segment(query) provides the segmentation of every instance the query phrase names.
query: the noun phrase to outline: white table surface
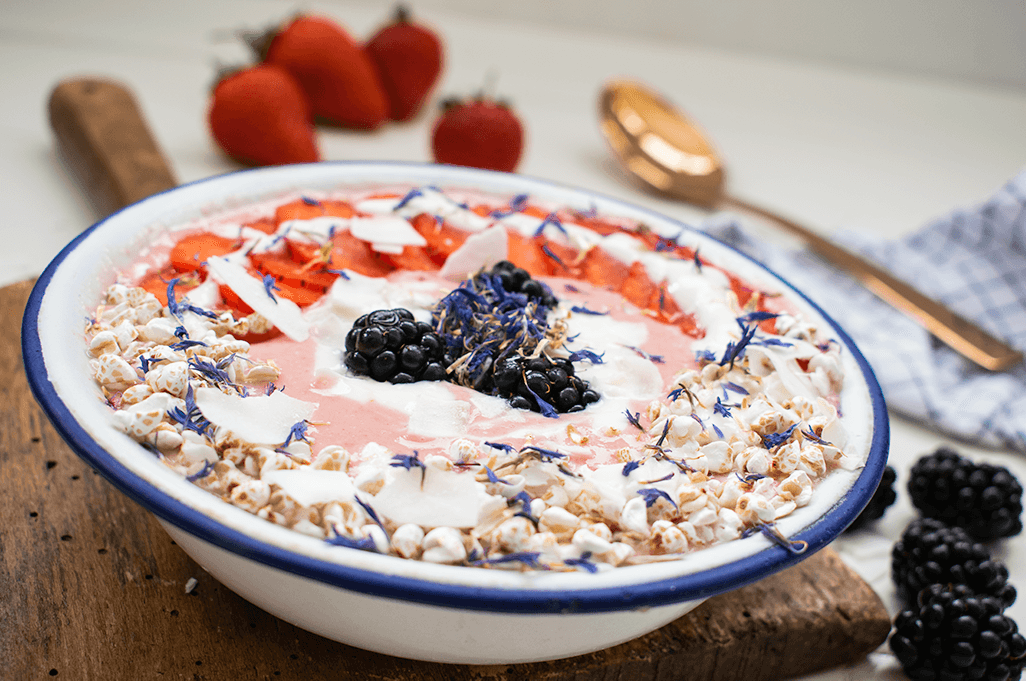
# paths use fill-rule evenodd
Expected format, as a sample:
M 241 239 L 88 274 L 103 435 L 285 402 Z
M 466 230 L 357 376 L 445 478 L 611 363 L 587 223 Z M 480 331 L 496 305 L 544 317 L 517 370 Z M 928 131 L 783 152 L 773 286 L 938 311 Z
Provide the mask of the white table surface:
M 498 24 L 434 12 L 425 18 L 446 38 L 447 64 L 436 96 L 475 93 L 493 73 L 496 93 L 511 99 L 526 125 L 528 139 L 519 172 L 583 187 L 657 209 L 688 222 L 702 219 L 703 212 L 644 194 L 626 182 L 612 162 L 597 127 L 596 98 L 603 81 L 616 76 L 636 77 L 656 86 L 700 123 L 728 163 L 730 191 L 796 218 L 825 234 L 850 228 L 896 239 L 955 207 L 979 202 L 1026 165 L 1026 92 L 721 52 L 646 40 L 529 25 Z M 50 90 L 62 77 L 103 75 L 123 81 L 134 90 L 180 181 L 187 182 L 238 168 L 215 148 L 204 125 L 207 97 L 217 63 L 239 63 L 247 57 L 232 32 L 273 23 L 290 15 L 295 5 L 271 0 L 161 3 L 7 0 L 0 15 L 0 185 L 5 248 L 0 249 L 0 286 L 38 275 L 62 246 L 99 217 L 55 157 L 44 107 Z M 889 548 L 915 513 L 903 492 L 907 471 L 918 457 L 947 442 L 974 459 L 1005 465 L 1026 481 L 1026 461 L 1020 456 L 957 444 L 900 418 L 892 416 L 890 462 L 899 470 L 899 501 L 873 529 L 834 543 L 844 558 L 875 587 L 893 613 L 897 606 L 889 577 Z M 320 143 L 325 159 L 430 160 L 430 130 L 435 107 L 411 123 L 388 125 L 372 133 L 320 129 Z M 391 12 L 391 3 L 304 5 L 335 17 L 359 37 L 368 37 Z M 860 666 L 809 677 L 821 680 L 903 678 L 885 647 Z M 1021 537 L 996 544 L 991 550 L 1008 564 L 1016 587 L 1026 590 L 1026 540 Z M 1026 626 L 1025 597 L 1009 609 L 1012 616 Z M 773 232 L 757 227 L 758 234 L 777 240 Z

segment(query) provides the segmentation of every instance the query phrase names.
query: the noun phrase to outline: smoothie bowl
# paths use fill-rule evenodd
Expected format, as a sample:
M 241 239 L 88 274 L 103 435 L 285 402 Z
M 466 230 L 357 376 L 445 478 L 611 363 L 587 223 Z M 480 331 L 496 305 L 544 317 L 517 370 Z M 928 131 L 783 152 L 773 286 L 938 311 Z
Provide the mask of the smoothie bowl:
M 179 545 L 224 585 L 271 613 L 323 636 L 373 651 L 440 662 L 495 663 L 555 659 L 597 650 L 649 632 L 689 611 L 710 596 L 746 585 L 798 562 L 835 539 L 869 501 L 885 466 L 888 434 L 885 405 L 870 367 L 843 331 L 800 293 L 763 267 L 695 230 L 647 210 L 591 193 L 521 176 L 434 165 L 360 162 L 252 170 L 193 183 L 144 200 L 97 224 L 69 245 L 41 276 L 28 304 L 23 331 L 24 360 L 33 392 L 70 447 L 119 489 L 154 514 Z

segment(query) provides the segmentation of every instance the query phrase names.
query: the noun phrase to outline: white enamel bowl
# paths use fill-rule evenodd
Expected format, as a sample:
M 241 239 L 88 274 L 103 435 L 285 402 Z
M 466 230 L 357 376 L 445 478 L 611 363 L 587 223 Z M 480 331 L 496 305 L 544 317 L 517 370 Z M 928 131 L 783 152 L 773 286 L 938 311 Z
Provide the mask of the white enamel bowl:
M 112 426 L 112 416 L 90 375 L 82 326 L 118 268 L 127 264 L 154 231 L 221 210 L 299 190 L 326 190 L 370 183 L 427 185 L 475 189 L 510 196 L 521 193 L 566 206 L 641 219 L 654 228 L 676 236 L 683 225 L 644 209 L 577 189 L 515 175 L 444 166 L 395 163 L 344 162 L 249 170 L 185 185 L 139 202 L 98 223 L 66 247 L 44 272 L 31 295 L 23 325 L 24 360 L 32 390 L 53 423 L 74 451 L 128 496 L 155 514 L 176 542 L 219 581 L 254 604 L 305 629 L 354 646 L 398 656 L 442 662 L 490 664 L 555 659 L 597 650 L 637 637 L 679 617 L 710 596 L 749 584 L 791 565 L 828 544 L 858 515 L 879 483 L 886 460 L 889 431 L 883 397 L 870 368 L 845 333 L 806 298 L 758 264 L 698 232 L 687 234 L 683 242 L 699 245 L 705 258 L 729 268 L 754 284 L 783 290 L 812 319 L 820 319 L 842 345 L 847 381 L 840 403 L 853 452 L 866 461 L 859 470 L 834 474 L 818 487 L 812 502 L 777 524 L 785 535 L 809 543 L 804 555 L 795 555 L 758 535 L 701 550 L 680 561 L 625 567 L 598 574 L 507 571 L 427 564 L 332 545 L 271 524 L 232 506 L 189 483 Z

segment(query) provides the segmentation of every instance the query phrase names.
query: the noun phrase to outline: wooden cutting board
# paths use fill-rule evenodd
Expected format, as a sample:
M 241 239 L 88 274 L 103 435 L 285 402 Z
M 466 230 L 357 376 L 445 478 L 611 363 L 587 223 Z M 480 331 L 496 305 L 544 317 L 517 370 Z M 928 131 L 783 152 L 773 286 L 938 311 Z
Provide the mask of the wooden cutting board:
M 745 588 L 710 599 L 691 613 L 651 634 L 611 649 L 556 662 L 481 667 L 417 662 L 359 650 L 305 632 L 256 608 L 219 584 L 179 549 L 151 516 L 112 487 L 71 452 L 50 425 L 29 392 L 20 353 L 20 320 L 32 282 L 0 288 L 0 400 L 0 486 L 7 494 L 0 515 L 0 678 L 119 679 L 188 678 L 199 680 L 275 679 L 372 679 L 398 681 L 539 679 L 544 681 L 618 679 L 765 680 L 787 678 L 857 661 L 885 641 L 891 623 L 879 597 L 828 547 L 794 567 Z M 146 146 L 122 151 L 121 176 L 130 191 L 155 168 L 174 184 L 160 153 L 146 131 Z M 75 115 L 55 127 L 112 142 L 125 130 L 83 121 L 82 106 L 63 109 Z M 136 106 L 114 83 L 94 80 L 88 89 L 73 83 L 81 96 L 103 95 Z M 79 146 L 92 152 L 78 167 L 101 173 L 114 157 L 92 142 Z M 101 121 L 113 115 L 99 106 Z

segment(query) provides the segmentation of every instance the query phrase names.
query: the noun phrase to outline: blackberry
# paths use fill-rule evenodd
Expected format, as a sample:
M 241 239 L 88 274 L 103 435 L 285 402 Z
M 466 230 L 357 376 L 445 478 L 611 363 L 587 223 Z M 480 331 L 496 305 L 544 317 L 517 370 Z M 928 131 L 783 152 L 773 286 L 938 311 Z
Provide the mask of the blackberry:
M 541 282 L 532 278 L 527 270 L 516 266 L 510 261 L 504 260 L 495 264 L 492 269 L 483 273 L 496 277 L 500 281 L 503 289 L 510 293 L 522 293 L 545 308 L 555 307 L 558 301 L 549 289 Z
M 939 519 L 950 525 L 962 527 L 973 537 L 982 541 L 1019 534 L 1022 530 L 1022 485 L 1006 468 L 985 464 L 976 464 L 947 447 L 941 447 L 932 454 L 923 457 L 912 467 L 908 488 L 913 503 L 924 516 Z
M 962 528 L 950 527 L 935 519 L 919 518 L 910 523 L 892 550 L 892 575 L 899 595 L 907 605 L 914 603 L 919 592 L 935 584 L 962 584 L 978 595 L 994 597 L 1006 607 L 1016 600 L 1015 587 L 1007 583 L 1008 571 L 1002 562 L 992 559 L 984 545 L 975 542 Z
M 587 382 L 577 376 L 572 362 L 564 358 L 551 359 L 544 356 L 529 359 L 517 356 L 500 360 L 494 367 L 492 380 L 498 395 L 505 397 L 514 408 L 528 409 L 541 412 L 538 397 L 562 413 L 573 413 L 583 410 L 586 406 L 599 400 L 600 396 Z
M 868 504 L 846 530 L 855 530 L 863 527 L 869 523 L 882 517 L 887 509 L 896 501 L 896 494 L 893 488 L 893 484 L 896 479 L 896 471 L 892 466 L 886 466 L 881 481 Z
M 377 381 L 398 384 L 423 380 L 436 381 L 446 378 L 445 366 L 443 362 L 444 346 L 442 339 L 429 324 L 417 321 L 409 310 L 401 308 L 386 310 L 377 310 L 358 318 L 347 335 L 345 343 L 344 364 L 355 374 L 368 376 Z
M 1017 624 L 1004 614 L 1001 603 L 995 598 L 978 596 L 965 586 L 934 585 L 920 594 L 917 605 L 900 613 L 895 620 L 895 628 L 888 644 L 911 679 L 939 679 L 943 680 L 980 679 L 1002 681 L 1019 679 L 1026 660 L 1026 640 L 1017 631 Z

